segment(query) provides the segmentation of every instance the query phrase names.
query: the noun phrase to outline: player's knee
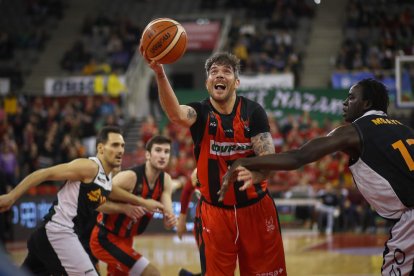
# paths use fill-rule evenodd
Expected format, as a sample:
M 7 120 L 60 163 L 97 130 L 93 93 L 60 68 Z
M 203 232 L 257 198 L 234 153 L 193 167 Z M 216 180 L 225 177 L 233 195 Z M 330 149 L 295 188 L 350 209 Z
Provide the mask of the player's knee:
M 150 264 L 148 264 L 148 265 L 144 270 L 142 274 L 142 276 L 161 276 L 160 272 L 159 271 L 154 265 Z

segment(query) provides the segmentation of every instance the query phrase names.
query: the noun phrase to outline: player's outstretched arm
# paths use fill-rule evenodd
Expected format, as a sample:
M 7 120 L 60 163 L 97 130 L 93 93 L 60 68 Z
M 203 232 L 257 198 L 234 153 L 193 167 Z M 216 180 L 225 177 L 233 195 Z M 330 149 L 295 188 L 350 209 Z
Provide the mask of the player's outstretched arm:
M 47 168 L 41 169 L 34 172 L 25 177 L 14 189 L 7 194 L 0 196 L 0 212 L 3 212 L 7 210 L 24 194 L 32 187 L 34 187 L 46 181 L 80 180 L 81 181 L 87 183 L 93 180 L 97 173 L 98 169 L 98 165 L 94 161 L 84 158 L 80 158 L 68 163 L 61 164 Z
M 298 149 L 288 151 L 280 153 L 261 156 L 248 158 L 242 158 L 235 161 L 223 178 L 223 183 L 219 193 L 221 199 L 223 198 L 231 183 L 235 181 L 243 181 L 243 176 L 238 176 L 238 171 L 243 171 L 244 169 L 253 170 L 292 170 L 297 169 L 304 165 L 318 160 L 328 154 L 338 151 L 342 151 L 353 156 L 358 156 L 360 149 L 360 139 L 356 129 L 353 125 L 344 125 L 334 130 L 326 136 L 313 139 L 306 143 Z
M 106 201 L 104 204 L 100 205 L 97 209 L 97 211 L 107 214 L 124 214 L 129 217 L 133 219 L 137 219 L 145 215 L 147 211 L 147 209 L 146 208 L 141 206 L 133 205 L 126 203 L 114 202 L 110 201 Z

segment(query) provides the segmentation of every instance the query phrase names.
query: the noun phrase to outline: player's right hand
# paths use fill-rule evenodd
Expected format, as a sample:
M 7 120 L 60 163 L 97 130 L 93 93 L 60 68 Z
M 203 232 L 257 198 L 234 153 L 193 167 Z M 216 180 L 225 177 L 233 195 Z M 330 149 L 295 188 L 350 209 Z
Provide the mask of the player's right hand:
M 12 196 L 9 194 L 3 194 L 5 195 L 0 195 L 0 212 L 4 212 L 10 209 L 13 204 L 14 204 L 14 200 Z
M 162 213 L 164 209 L 164 205 L 158 201 L 151 199 L 146 199 L 144 204 L 143 205 L 148 211 L 149 212 L 155 212 Z

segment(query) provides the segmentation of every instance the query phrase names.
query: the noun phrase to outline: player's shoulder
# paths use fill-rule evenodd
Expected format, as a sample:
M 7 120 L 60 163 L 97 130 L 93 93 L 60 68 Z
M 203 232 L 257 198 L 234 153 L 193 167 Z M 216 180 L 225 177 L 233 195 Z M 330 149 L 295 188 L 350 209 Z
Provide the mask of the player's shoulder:
M 69 164 L 75 166 L 79 166 L 84 168 L 85 169 L 98 169 L 99 167 L 98 162 L 92 159 L 88 158 L 77 158 L 68 163 Z
M 238 96 L 240 99 L 242 106 L 242 108 L 244 108 L 250 113 L 257 111 L 257 110 L 264 111 L 264 108 L 257 102 L 243 96 Z
M 348 123 L 339 126 L 330 131 L 327 135 L 328 136 L 337 136 L 345 138 L 349 136 L 349 135 L 353 135 L 357 134 L 357 131 L 353 123 Z

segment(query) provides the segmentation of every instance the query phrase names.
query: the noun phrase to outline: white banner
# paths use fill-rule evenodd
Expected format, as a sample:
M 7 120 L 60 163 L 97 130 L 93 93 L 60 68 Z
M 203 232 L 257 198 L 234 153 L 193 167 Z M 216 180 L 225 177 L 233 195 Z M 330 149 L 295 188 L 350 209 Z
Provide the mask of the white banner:
M 10 79 L 6 78 L 0 78 L 0 95 L 7 95 L 10 90 Z
M 125 81 L 125 75 L 118 76 L 113 74 L 108 76 L 86 76 L 72 77 L 50 78 L 45 78 L 45 94 L 48 96 L 62 96 L 85 95 L 98 95 L 107 94 L 113 96 L 119 96 L 119 94 L 127 91 Z
M 282 74 L 268 74 L 253 76 L 248 76 L 244 75 L 240 76 L 240 85 L 239 89 L 243 90 L 248 89 L 255 88 L 253 89 L 264 88 L 266 89 L 271 88 L 294 88 L 294 78 L 293 74 L 289 73 L 284 73 Z

